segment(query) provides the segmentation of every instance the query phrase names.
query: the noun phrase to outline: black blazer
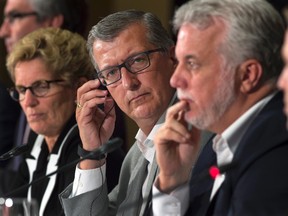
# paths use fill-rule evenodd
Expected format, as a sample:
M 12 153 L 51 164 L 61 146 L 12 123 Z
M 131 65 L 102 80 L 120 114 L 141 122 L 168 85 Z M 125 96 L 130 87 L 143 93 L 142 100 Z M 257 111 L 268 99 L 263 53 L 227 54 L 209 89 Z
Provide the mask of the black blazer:
M 267 216 L 274 215 L 279 216 L 288 215 L 288 172 L 286 172 L 288 161 L 288 133 L 286 129 L 286 118 L 283 112 L 283 97 L 282 93 L 277 93 L 266 105 L 253 121 L 244 135 L 236 151 L 232 162 L 236 165 L 226 172 L 225 180 L 217 193 L 211 202 L 209 201 L 211 192 L 213 185 L 213 180 L 207 177 L 197 181 L 196 177 L 208 169 L 212 165 L 216 165 L 216 155 L 212 149 L 212 142 L 210 141 L 203 150 L 196 164 L 190 186 L 190 205 L 186 215 L 234 215 L 256 215 Z
M 4 154 L 5 153 L 14 147 L 15 133 L 16 129 L 16 125 L 18 121 L 21 107 L 20 107 L 19 103 L 13 100 L 10 96 L 4 85 L 0 82 L 0 99 L 1 103 L 0 108 L 0 154 Z M 7 163 L 10 161 L 4 161 L 6 162 L 1 161 L 0 163 L 0 167 L 3 168 L 7 168 Z

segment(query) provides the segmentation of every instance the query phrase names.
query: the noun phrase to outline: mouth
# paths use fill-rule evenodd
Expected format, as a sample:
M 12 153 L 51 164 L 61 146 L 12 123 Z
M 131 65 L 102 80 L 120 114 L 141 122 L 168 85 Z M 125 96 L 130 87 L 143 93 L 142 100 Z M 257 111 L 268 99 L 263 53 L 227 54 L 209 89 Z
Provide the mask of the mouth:
M 179 97 L 180 102 L 181 101 L 185 101 L 187 105 L 188 107 L 190 103 L 191 105 L 193 102 L 194 101 L 190 98 L 184 97 Z
M 12 49 L 13 43 L 6 40 L 5 41 L 5 45 L 7 53 L 10 53 Z
M 148 93 L 142 93 L 144 94 L 140 94 L 136 96 L 133 96 L 130 100 L 129 98 L 129 103 L 133 103 L 137 102 L 141 100 L 146 96 L 150 94 Z
M 177 90 L 177 96 L 179 100 L 188 101 L 192 102 L 193 100 L 190 94 L 187 93 L 180 90 Z
M 32 122 L 40 120 L 43 116 L 45 114 L 38 113 L 34 113 L 36 114 L 31 114 L 27 115 L 27 118 L 29 122 Z

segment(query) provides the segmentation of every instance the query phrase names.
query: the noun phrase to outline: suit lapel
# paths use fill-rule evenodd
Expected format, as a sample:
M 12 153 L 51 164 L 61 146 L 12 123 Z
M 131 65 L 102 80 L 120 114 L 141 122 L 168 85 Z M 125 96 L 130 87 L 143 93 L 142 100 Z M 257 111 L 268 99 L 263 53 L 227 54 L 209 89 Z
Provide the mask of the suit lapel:
M 204 216 L 209 206 L 210 200 L 210 196 L 214 181 L 209 175 L 208 171 L 211 166 L 216 164 L 216 155 L 212 148 L 212 136 L 210 141 L 205 145 L 201 153 L 193 170 L 192 177 L 190 181 L 190 203 L 189 208 L 186 215 L 198 215 Z
M 149 211 L 149 209 L 151 202 L 152 189 L 155 178 L 158 172 L 158 166 L 156 162 L 156 158 L 154 154 L 153 164 L 152 162 L 151 168 L 147 182 L 147 184 L 146 188 L 142 205 L 139 216 L 145 215 L 143 214 L 147 212 L 145 211 Z
M 131 174 L 131 178 L 130 178 L 128 187 L 127 191 L 127 195 L 125 199 L 121 204 L 119 207 L 119 212 L 118 210 L 117 216 L 120 215 L 131 216 L 138 215 L 142 202 L 142 187 L 147 175 L 147 170 L 146 172 L 148 162 L 143 156 L 141 157 L 140 157 L 134 169 L 134 170 Z

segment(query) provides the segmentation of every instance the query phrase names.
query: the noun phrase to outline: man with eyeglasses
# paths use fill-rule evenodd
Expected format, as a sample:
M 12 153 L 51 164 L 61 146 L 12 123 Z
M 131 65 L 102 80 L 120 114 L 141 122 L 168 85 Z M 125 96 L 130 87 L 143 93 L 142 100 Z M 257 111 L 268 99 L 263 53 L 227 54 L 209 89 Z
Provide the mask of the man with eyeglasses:
M 85 34 L 87 17 L 87 7 L 86 2 L 81 0 L 77 1 L 61 0 L 48 0 L 50 1 L 43 0 L 39 1 L 31 0 L 7 0 L 4 10 L 4 18 L 0 30 L 0 37 L 4 39 L 6 48 L 8 53 L 11 51 L 15 43 L 24 36 L 29 33 L 39 28 L 48 27 L 59 27 L 73 31 L 83 35 Z
M 115 114 L 112 104 L 116 103 L 139 127 L 135 142 L 126 156 L 122 166 L 118 185 L 112 191 L 108 196 L 105 179 L 101 179 L 101 172 L 105 172 L 106 166 L 105 159 L 99 160 L 85 160 L 79 163 L 76 169 L 74 181 L 61 195 L 66 215 L 94 215 L 108 216 L 112 215 L 139 216 L 146 215 L 149 211 L 152 186 L 158 169 L 154 156 L 155 152 L 153 138 L 159 127 L 164 121 L 166 109 L 176 101 L 175 89 L 169 85 L 169 80 L 175 69 L 177 62 L 174 56 L 174 44 L 158 19 L 152 14 L 134 10 L 129 10 L 112 14 L 104 18 L 91 29 L 87 44 L 92 61 L 97 71 L 97 79 L 88 82 L 78 89 L 77 96 L 78 109 L 76 111 L 76 117 L 84 150 L 91 151 L 98 148 L 110 138 L 114 126 Z M 99 90 L 100 85 L 106 86 L 108 90 Z M 104 104 L 104 111 L 98 108 L 99 104 Z
M 107 86 L 113 84 L 122 79 L 121 68 L 123 67 L 127 70 L 132 73 L 140 73 L 151 65 L 149 56 L 151 53 L 158 52 L 165 52 L 165 48 L 157 48 L 159 49 L 155 49 L 142 52 L 131 56 L 125 60 L 122 64 L 104 69 L 98 72 L 97 76 L 100 81 L 102 85 Z

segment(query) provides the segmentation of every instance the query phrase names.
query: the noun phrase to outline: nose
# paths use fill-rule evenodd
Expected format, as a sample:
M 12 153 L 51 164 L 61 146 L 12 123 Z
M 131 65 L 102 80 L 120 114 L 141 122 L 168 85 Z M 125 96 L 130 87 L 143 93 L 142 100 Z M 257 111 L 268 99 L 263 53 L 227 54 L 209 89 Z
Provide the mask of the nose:
M 288 68 L 284 68 L 281 75 L 280 76 L 277 83 L 278 88 L 283 90 L 285 88 L 286 84 L 288 88 L 287 78 L 288 72 Z
M 123 68 L 125 67 L 121 68 L 122 80 L 122 85 L 123 85 L 125 89 L 134 90 L 138 88 L 140 84 L 140 82 L 137 76 L 139 75 L 135 74 L 134 74 L 130 72 L 125 68 Z
M 25 92 L 24 96 L 23 94 L 24 98 L 24 99 L 20 101 L 21 105 L 25 107 L 33 107 L 37 105 L 38 104 L 38 100 L 36 96 L 33 95 L 30 89 L 27 89 Z
M 185 70 L 181 64 L 182 63 L 178 63 L 178 64 L 171 78 L 170 79 L 170 85 L 175 88 L 182 88 L 182 89 L 187 87 L 187 81 L 186 81 L 187 79 L 186 74 L 187 74 Z
M 9 23 L 5 20 L 4 20 L 0 28 L 0 38 L 4 38 L 8 36 L 9 34 L 9 28 L 10 30 Z

